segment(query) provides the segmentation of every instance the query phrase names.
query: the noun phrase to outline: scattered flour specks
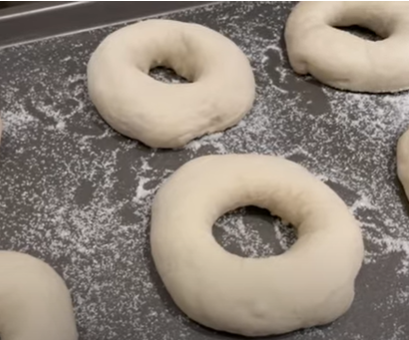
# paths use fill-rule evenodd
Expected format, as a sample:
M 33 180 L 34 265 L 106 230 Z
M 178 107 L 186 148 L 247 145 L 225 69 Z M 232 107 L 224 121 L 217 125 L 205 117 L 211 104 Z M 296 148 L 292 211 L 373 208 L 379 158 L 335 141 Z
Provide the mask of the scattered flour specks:
M 182 150 L 164 151 L 151 149 L 117 134 L 99 116 L 88 97 L 86 85 L 86 66 L 91 53 L 105 36 L 121 26 L 105 28 L 0 50 L 3 68 L 0 74 L 0 113 L 4 123 L 4 134 L 0 154 L 0 208 L 1 248 L 27 252 L 46 260 L 64 277 L 72 292 L 81 340 L 118 339 L 124 340 L 191 339 L 227 339 L 231 337 L 201 327 L 187 319 L 170 300 L 155 270 L 150 256 L 149 241 L 150 208 L 152 200 L 161 183 L 181 165 L 193 158 L 210 153 L 255 153 L 280 155 L 304 165 L 339 194 L 362 225 L 366 248 L 365 262 L 357 281 L 355 302 L 347 315 L 326 327 L 306 330 L 287 335 L 283 339 L 299 340 L 336 339 L 373 340 L 404 340 L 409 338 L 409 214 L 408 203 L 396 177 L 395 150 L 397 139 L 409 126 L 409 93 L 378 95 L 346 93 L 325 87 L 308 77 L 297 77 L 289 67 L 282 37 L 284 24 L 293 3 L 233 2 L 207 6 L 172 14 L 169 18 L 203 24 L 224 34 L 237 43 L 248 56 L 256 76 L 257 94 L 253 109 L 238 125 L 228 130 L 193 141 Z M 220 218 L 213 229 L 216 239 L 229 251 L 245 256 L 260 257 L 283 253 L 295 240 L 294 230 L 262 210 L 250 207 L 233 212 Z M 161 81 L 182 82 L 166 70 L 155 70 L 151 75 Z

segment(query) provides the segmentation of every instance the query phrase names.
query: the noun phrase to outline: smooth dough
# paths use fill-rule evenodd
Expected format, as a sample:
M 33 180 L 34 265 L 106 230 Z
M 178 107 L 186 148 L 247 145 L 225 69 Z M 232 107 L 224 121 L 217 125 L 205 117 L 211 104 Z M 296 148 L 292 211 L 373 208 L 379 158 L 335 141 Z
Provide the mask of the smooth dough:
M 154 200 L 152 211 L 151 238 L 152 255 L 157 269 L 167 289 L 177 305 L 191 318 L 204 325 L 219 330 L 250 336 L 258 336 L 285 333 L 301 328 L 329 323 L 347 311 L 354 299 L 354 281 L 363 261 L 363 243 L 360 227 L 342 200 L 327 186 L 297 164 L 278 157 L 254 155 L 225 155 L 202 157 L 189 162 L 176 171 L 160 189 Z M 248 205 L 255 205 L 269 210 L 295 226 L 298 234 L 298 241 L 284 254 L 267 258 L 243 258 L 227 252 L 216 242 L 212 234 L 212 227 L 219 216 L 231 210 Z
M 309 73 L 325 84 L 341 89 L 362 92 L 392 92 L 409 89 L 409 2 L 405 1 L 400 2 L 386 1 L 375 2 L 349 1 L 300 2 L 293 10 L 287 21 L 285 32 L 285 38 L 289 59 L 292 67 L 298 74 L 305 74 Z M 379 41 L 371 41 L 363 39 L 334 27 L 343 27 L 356 25 L 370 29 L 384 39 Z
M 408 130 L 399 138 L 397 148 L 397 169 L 398 177 L 401 183 L 404 188 L 407 198 L 409 199 L 409 130 Z
M 63 280 L 52 268 L 42 261 L 28 255 L 7 251 L 0 251 L 0 332 L 2 340 L 74 340 L 78 339 L 70 295 Z
M 29 255 L 8 251 L 0 251 L 0 335 L 2 340 L 74 340 L 78 339 L 73 309 L 69 292 L 63 280 L 49 265 Z M 0 121 L 0 139 L 1 135 L 1 119 Z
M 147 20 L 123 28 L 108 36 L 99 46 L 93 54 L 88 65 L 88 85 L 90 97 L 106 122 L 123 135 L 139 140 L 152 147 L 172 148 L 181 147 L 191 140 L 205 134 L 223 130 L 236 124 L 250 109 L 254 100 L 255 92 L 254 76 L 248 60 L 241 50 L 230 40 L 217 32 L 200 25 L 167 20 Z M 158 66 L 171 67 L 176 73 L 192 82 L 187 84 L 166 84 L 149 77 L 149 70 Z

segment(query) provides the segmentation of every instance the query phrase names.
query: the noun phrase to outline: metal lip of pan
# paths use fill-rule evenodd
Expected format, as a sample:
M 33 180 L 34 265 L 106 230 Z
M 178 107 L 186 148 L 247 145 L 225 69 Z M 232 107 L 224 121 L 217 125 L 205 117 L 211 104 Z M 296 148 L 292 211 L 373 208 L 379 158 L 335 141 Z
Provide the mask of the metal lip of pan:
M 28 4 L 7 8 L 0 11 L 0 48 L 35 41 L 54 36 L 60 36 L 90 29 L 138 19 L 155 15 L 168 13 L 205 5 L 217 2 L 207 1 L 157 1 L 153 2 L 149 1 L 133 1 L 129 2 L 115 1 L 101 1 L 65 2 L 52 1 Z

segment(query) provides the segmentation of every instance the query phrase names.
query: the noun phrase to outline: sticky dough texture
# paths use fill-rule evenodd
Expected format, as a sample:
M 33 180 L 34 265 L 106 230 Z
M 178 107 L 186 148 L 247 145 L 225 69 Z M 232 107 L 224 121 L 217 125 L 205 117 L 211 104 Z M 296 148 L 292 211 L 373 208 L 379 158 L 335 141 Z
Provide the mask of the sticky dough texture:
M 311 74 L 322 82 L 336 88 L 362 92 L 392 92 L 409 89 L 409 1 L 395 2 L 388 1 L 372 2 L 350 1 L 352 2 L 335 1 L 333 2 L 300 2 L 293 10 L 288 19 L 285 30 L 285 40 L 289 58 L 292 68 L 299 74 Z M 349 26 L 357 25 L 370 29 L 385 40 L 369 41 L 333 27 Z
M 108 36 L 100 45 L 93 54 L 88 65 L 88 86 L 90 96 L 102 117 L 117 131 L 129 137 L 139 140 L 152 147 L 174 148 L 183 146 L 191 140 L 205 134 L 223 130 L 236 124 L 251 108 L 255 94 L 255 83 L 253 73 L 248 60 L 241 50 L 230 40 L 215 31 L 200 25 L 167 20 L 147 20 L 121 29 Z M 187 84 L 168 84 L 157 81 L 149 76 L 149 70 L 157 66 L 167 66 L 193 83 Z
M 25 254 L 9 251 L 0 251 L 0 334 L 2 340 L 77 340 L 78 338 L 70 294 L 62 278 L 48 265 L 40 260 Z M 0 140 L 2 129 L 2 123 L 0 119 Z
M 292 162 L 272 156 L 248 155 L 204 156 L 189 162 L 176 171 L 160 189 L 154 200 L 152 211 L 151 238 L 152 255 L 157 269 L 167 289 L 177 305 L 192 319 L 206 326 L 219 330 L 250 336 L 258 336 L 288 332 L 301 328 L 329 323 L 348 311 L 354 296 L 354 281 L 363 261 L 363 243 L 360 228 L 342 200 L 327 186 L 312 176 L 307 170 Z M 212 234 L 212 227 L 219 216 L 231 210 L 245 205 L 255 205 L 269 210 L 295 226 L 298 233 L 298 240 L 286 253 L 268 258 L 257 259 L 240 257 L 227 252 L 216 242 Z

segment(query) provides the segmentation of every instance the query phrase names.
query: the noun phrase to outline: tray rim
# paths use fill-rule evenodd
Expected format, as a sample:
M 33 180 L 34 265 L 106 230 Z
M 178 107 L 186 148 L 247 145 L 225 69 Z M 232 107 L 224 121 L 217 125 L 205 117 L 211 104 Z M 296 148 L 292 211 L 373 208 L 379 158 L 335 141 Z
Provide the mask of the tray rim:
M 50 1 L 22 5 L 5 9 L 0 11 L 0 50 L 9 47 L 33 42 L 54 37 L 68 35 L 90 30 L 150 17 L 208 5 L 218 3 L 218 1 L 60 1 Z

